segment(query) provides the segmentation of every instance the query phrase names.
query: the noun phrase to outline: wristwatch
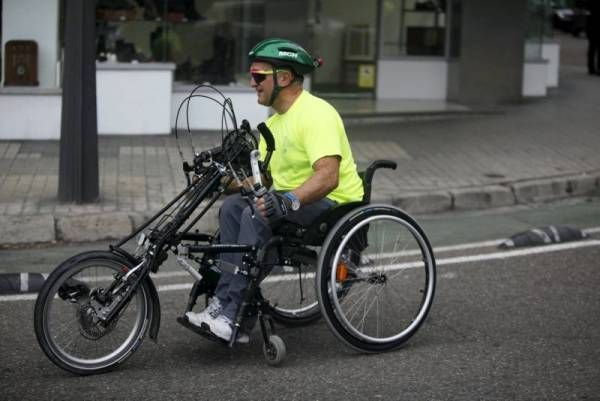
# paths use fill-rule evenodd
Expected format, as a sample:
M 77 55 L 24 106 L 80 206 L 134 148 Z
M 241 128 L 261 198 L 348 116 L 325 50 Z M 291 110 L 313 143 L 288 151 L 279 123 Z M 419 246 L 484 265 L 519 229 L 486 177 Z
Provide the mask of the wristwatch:
M 291 200 L 291 207 L 292 211 L 298 211 L 301 205 L 300 202 L 300 199 L 292 192 L 286 192 L 284 195 L 289 199 Z

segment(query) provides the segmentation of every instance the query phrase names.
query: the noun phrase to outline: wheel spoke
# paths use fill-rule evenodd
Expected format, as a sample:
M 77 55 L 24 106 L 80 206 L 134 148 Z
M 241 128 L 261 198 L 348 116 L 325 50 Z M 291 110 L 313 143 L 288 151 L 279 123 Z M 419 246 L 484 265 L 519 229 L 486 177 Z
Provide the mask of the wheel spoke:
M 372 290 L 372 286 L 368 286 L 367 288 L 359 293 L 361 295 L 357 297 L 357 298 L 354 303 L 349 306 L 347 311 L 346 313 L 348 316 L 348 320 L 352 321 L 360 309 L 360 305 L 364 304 L 366 305 L 368 297 L 369 292 Z
M 92 291 L 100 285 L 100 280 L 109 284 L 112 276 L 123 268 L 124 262 L 117 262 L 113 256 L 85 258 L 52 274 L 46 282 L 36 305 L 36 330 L 40 343 L 46 352 L 56 355 L 55 363 L 63 368 L 77 373 L 108 369 L 130 353 L 143 338 L 140 333 L 147 328 L 145 321 L 147 314 L 148 300 L 146 291 L 143 286 L 138 289 L 129 302 L 110 323 L 103 325 L 93 316 L 103 301 L 91 295 L 93 302 L 87 296 L 78 296 L 78 302 L 74 303 L 62 300 L 58 295 L 58 290 L 70 280 L 86 283 L 87 291 Z
M 271 314 L 274 319 L 283 324 L 292 326 L 305 324 L 313 321 L 320 317 L 320 312 L 314 287 L 315 274 L 316 268 L 316 260 L 305 256 L 301 260 L 300 267 L 296 266 L 276 266 L 272 273 L 284 271 L 286 273 L 280 274 L 270 274 L 261 284 L 261 292 L 264 298 L 270 302 L 271 308 Z M 301 271 L 301 277 L 299 274 L 299 268 Z

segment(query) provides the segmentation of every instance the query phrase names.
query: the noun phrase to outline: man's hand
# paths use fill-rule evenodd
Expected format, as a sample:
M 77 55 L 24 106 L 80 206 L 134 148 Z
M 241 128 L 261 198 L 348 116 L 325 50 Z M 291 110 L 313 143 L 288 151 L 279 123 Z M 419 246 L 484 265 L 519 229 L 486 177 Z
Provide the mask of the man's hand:
M 292 201 L 287 197 L 284 194 L 272 191 L 267 193 L 256 201 L 256 210 L 271 224 L 272 224 L 280 220 L 292 210 Z

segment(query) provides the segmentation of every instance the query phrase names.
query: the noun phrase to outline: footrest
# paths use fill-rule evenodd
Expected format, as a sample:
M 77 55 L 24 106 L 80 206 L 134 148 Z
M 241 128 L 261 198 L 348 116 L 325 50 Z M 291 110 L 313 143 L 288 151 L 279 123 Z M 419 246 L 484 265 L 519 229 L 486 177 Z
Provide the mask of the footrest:
M 209 340 L 223 344 L 227 345 L 228 342 L 218 337 L 210 331 L 210 329 L 205 325 L 199 327 L 189 322 L 187 316 L 183 316 L 181 317 L 177 317 L 177 322 L 183 326 L 187 328 Z

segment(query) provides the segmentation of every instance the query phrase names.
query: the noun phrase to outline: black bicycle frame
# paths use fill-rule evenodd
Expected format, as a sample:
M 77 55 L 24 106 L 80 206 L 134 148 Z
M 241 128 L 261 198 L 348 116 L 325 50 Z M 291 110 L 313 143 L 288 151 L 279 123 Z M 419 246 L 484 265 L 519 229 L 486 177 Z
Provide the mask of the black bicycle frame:
M 156 272 L 165 258 L 161 256 L 169 250 L 177 254 L 177 246 L 183 239 L 213 239 L 208 236 L 188 233 L 222 195 L 228 183 L 221 187 L 221 177 L 223 176 L 217 167 L 211 167 L 205 177 L 196 182 L 189 185 L 168 204 L 145 223 L 128 236 L 115 245 L 110 246 L 111 251 L 131 261 L 139 270 L 126 291 L 114 304 L 109 306 L 109 311 L 102 318 L 103 322 L 110 321 L 125 306 L 140 284 L 148 277 L 150 272 Z M 145 254 L 152 257 L 148 260 L 141 260 L 123 249 L 122 245 L 128 242 L 160 217 L 184 197 L 188 197 L 189 202 L 176 212 L 172 219 L 160 230 L 157 240 Z M 189 251 L 195 253 L 256 253 L 256 246 L 239 244 L 210 244 L 208 245 L 193 245 L 189 247 Z M 199 214 L 183 230 L 178 231 L 187 221 L 202 202 L 208 197 L 210 193 L 214 193 L 212 197 Z
M 227 173 L 224 165 L 212 160 L 213 152 L 220 153 L 226 150 L 227 160 L 221 161 L 232 169 L 232 176 L 236 175 L 231 163 L 248 151 L 244 143 L 237 147 L 235 141 L 238 137 L 234 137 L 232 143 L 225 150 L 225 146 L 195 154 L 193 167 L 184 162 L 184 171 L 188 180 L 188 186 L 170 202 L 145 223 L 114 246 L 110 245 L 110 250 L 131 262 L 135 267 L 124 275 L 127 281 L 134 274 L 133 280 L 126 289 L 125 294 L 119 294 L 107 310 L 103 311 L 101 319 L 106 322 L 115 317 L 129 301 L 141 283 L 149 277 L 149 273 L 158 271 L 159 266 L 166 258 L 166 252 L 170 250 L 177 255 L 177 247 L 184 238 L 195 238 L 189 232 L 193 227 L 206 213 L 218 199 L 233 180 Z M 158 227 L 149 234 L 150 246 L 146 251 L 143 258 L 137 258 L 121 247 L 150 225 L 174 206 L 177 202 L 181 202 L 171 219 L 165 222 L 159 222 Z M 255 246 L 240 244 L 212 244 L 201 247 L 193 246 L 187 249 L 192 252 L 217 253 L 252 253 L 255 262 L 257 249 Z M 265 170 L 267 167 L 272 153 L 275 149 L 273 135 L 264 123 L 260 123 L 257 128 L 265 139 L 267 146 L 267 154 L 265 160 Z M 179 231 L 209 194 L 213 194 L 211 199 L 204 208 L 183 230 Z M 235 130 L 230 134 L 237 135 L 241 133 L 240 138 L 251 134 L 248 122 L 243 120 L 240 131 Z M 197 181 L 190 180 L 188 175 L 193 170 L 196 174 Z M 221 178 L 229 176 L 229 180 L 221 185 Z M 204 166 L 204 162 L 209 162 L 209 166 Z M 146 259 L 149 254 L 150 258 Z

